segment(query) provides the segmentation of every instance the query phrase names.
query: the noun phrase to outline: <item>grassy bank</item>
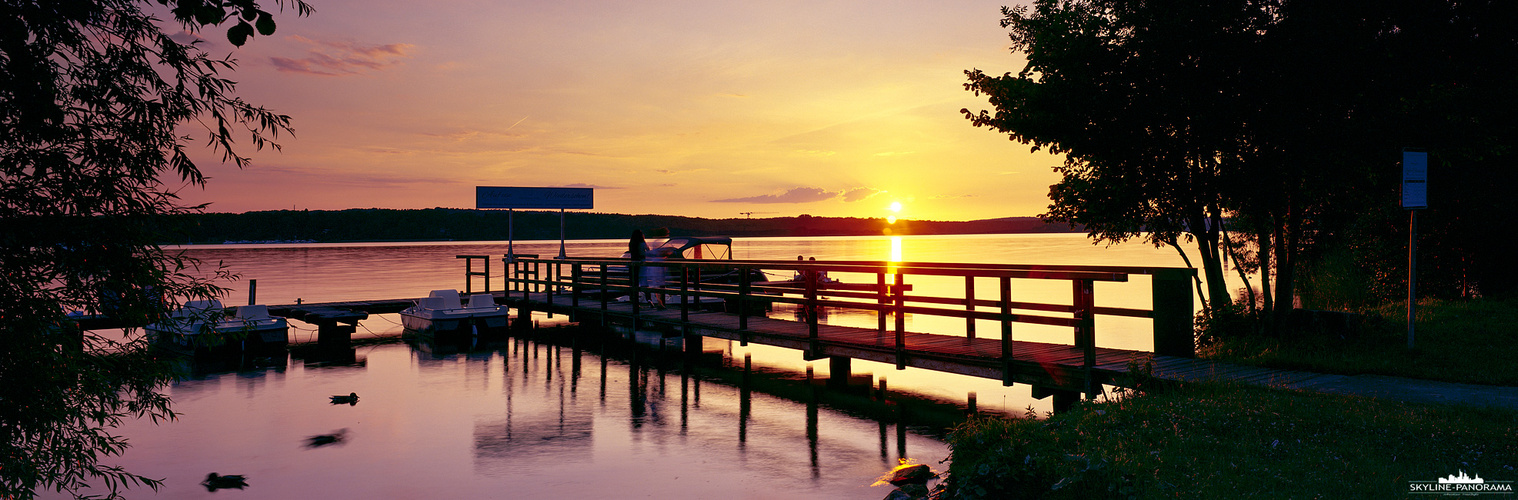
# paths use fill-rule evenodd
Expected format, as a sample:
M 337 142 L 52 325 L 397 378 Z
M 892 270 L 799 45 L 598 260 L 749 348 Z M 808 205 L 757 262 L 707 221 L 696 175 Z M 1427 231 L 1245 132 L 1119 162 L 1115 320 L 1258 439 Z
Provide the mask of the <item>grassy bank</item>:
M 1119 401 L 1081 404 L 1071 411 L 1046 419 L 977 419 L 960 426 L 950 437 L 953 454 L 945 494 L 953 499 L 1046 498 L 1406 498 L 1410 481 L 1430 481 L 1463 471 L 1494 481 L 1518 480 L 1518 449 L 1512 446 L 1512 429 L 1518 428 L 1518 412 L 1419 405 L 1359 398 L 1245 387 L 1194 385 Z
M 1395 304 L 1364 312 L 1376 320 L 1352 335 L 1290 334 L 1282 338 L 1255 336 L 1229 337 L 1203 349 L 1200 355 L 1211 359 L 1268 367 L 1345 374 L 1375 374 L 1492 385 L 1518 385 L 1518 361 L 1510 347 L 1518 344 L 1518 298 L 1462 301 L 1429 300 L 1420 302 L 1415 325 L 1416 349 L 1407 349 L 1406 313 L 1404 304 Z

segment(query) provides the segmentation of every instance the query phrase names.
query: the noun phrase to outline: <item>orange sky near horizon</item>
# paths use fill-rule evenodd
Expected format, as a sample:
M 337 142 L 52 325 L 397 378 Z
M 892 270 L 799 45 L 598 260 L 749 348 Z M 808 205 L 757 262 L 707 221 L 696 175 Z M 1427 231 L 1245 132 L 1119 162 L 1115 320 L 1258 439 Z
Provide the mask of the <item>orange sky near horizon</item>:
M 255 164 L 240 171 L 206 149 L 195 156 L 210 180 L 205 190 L 187 186 L 178 193 L 189 204 L 209 202 L 213 212 L 296 209 L 473 207 L 475 185 L 595 187 L 595 211 L 722 218 L 801 215 L 958 220 L 1042 214 L 1060 157 L 1034 152 L 998 133 L 973 127 L 958 111 L 987 109 L 988 101 L 963 89 L 965 69 L 978 68 L 994 74 L 1022 69 L 1022 57 L 1009 53 L 1006 31 L 998 26 L 1000 2 L 724 2 L 669 0 L 630 2 L 395 2 L 312 0 L 317 12 L 307 19 L 281 14 L 277 33 L 233 50 L 220 27 L 200 33 L 211 55 L 233 54 L 241 97 L 292 117 L 297 137 L 281 137 L 282 151 L 254 151 L 243 137 L 239 143 Z

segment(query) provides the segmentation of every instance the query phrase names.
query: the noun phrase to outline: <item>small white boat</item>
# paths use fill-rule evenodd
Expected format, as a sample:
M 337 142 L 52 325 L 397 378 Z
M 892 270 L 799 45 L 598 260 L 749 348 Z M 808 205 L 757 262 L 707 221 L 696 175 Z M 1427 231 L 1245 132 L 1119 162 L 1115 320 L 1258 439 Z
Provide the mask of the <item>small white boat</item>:
M 472 331 L 476 325 L 480 333 L 490 330 L 497 330 L 506 327 L 509 319 L 507 307 L 497 305 L 491 294 L 474 294 L 469 296 L 467 304 L 461 302 L 457 290 L 432 290 L 428 297 L 420 299 L 416 305 L 401 311 L 403 325 L 406 330 L 421 333 L 446 333 L 453 332 L 464 333 Z
M 227 316 L 221 303 L 215 299 L 188 301 L 179 309 L 173 311 L 167 319 L 145 326 L 146 331 L 155 344 L 177 350 L 202 353 L 214 350 L 236 350 L 274 346 L 282 347 L 288 343 L 288 324 L 285 318 L 269 316 L 267 305 L 237 306 L 232 316 Z

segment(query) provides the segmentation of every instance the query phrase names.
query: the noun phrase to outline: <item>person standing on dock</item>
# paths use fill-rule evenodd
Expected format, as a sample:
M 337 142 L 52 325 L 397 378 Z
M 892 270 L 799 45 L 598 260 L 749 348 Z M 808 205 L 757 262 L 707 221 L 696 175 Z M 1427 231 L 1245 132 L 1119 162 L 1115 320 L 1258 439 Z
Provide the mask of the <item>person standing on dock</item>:
M 629 242 L 628 255 L 635 265 L 629 267 L 634 274 L 629 277 L 642 287 L 657 286 L 663 286 L 663 268 L 643 269 L 643 264 L 649 260 L 649 246 L 645 240 L 643 232 L 639 229 L 634 229 Z M 662 295 L 658 295 L 661 299 L 656 305 L 653 293 L 648 293 L 647 299 L 650 305 L 662 309 Z M 654 283 L 654 275 L 657 270 L 658 283 Z M 644 300 L 644 297 L 632 297 L 632 300 Z

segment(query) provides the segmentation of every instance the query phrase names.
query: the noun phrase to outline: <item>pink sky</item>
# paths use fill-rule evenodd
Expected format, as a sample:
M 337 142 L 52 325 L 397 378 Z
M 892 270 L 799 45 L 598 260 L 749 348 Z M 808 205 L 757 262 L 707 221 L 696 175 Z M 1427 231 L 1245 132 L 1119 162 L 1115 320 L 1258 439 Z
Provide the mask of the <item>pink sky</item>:
M 318 11 L 310 18 L 280 15 L 278 32 L 233 50 L 220 28 L 204 32 L 211 54 L 232 54 L 241 64 L 233 78 L 242 97 L 292 117 L 297 137 L 282 137 L 283 152 L 255 152 L 253 167 L 240 171 L 206 151 L 196 158 L 211 179 L 207 188 L 179 191 L 188 203 L 210 202 L 212 212 L 301 209 L 474 207 L 474 186 L 594 186 L 597 212 L 648 213 L 718 218 L 798 215 L 884 217 L 899 202 L 903 219 L 961 220 L 1032 215 L 1044 212 L 1058 157 L 1033 152 L 1000 134 L 972 127 L 958 110 L 987 108 L 987 101 L 962 89 L 966 68 L 998 73 L 1021 70 L 1022 59 L 1009 53 L 998 10 L 1004 2 L 841 1 L 837 2 L 740 2 L 712 1 L 564 2 L 311 0 Z

